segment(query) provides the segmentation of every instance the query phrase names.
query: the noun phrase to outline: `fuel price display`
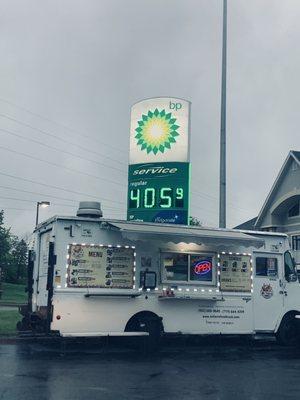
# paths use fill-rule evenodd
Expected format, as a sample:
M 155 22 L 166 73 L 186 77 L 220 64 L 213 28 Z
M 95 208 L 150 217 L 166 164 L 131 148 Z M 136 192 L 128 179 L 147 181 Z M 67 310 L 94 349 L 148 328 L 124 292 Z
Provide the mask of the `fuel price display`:
M 188 224 L 189 192 L 189 163 L 173 163 L 157 163 L 129 165 L 129 172 L 128 195 L 128 220 L 135 220 L 151 222 L 173 223 L 178 224 Z
M 149 187 L 145 189 L 130 189 L 129 208 L 132 209 L 145 208 L 143 209 L 160 208 L 166 209 L 175 208 L 184 208 L 184 190 L 182 187 L 178 187 L 170 188 L 172 187 L 153 188 Z

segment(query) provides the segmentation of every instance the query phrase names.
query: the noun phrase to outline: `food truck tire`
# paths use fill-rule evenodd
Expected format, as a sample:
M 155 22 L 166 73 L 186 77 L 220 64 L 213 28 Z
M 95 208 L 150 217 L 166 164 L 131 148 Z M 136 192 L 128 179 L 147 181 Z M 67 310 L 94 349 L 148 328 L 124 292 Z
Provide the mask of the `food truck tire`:
M 284 316 L 281 322 L 278 330 L 276 334 L 276 339 L 279 344 L 285 346 L 294 346 L 298 344 L 300 338 L 299 331 L 295 317 L 295 313 L 289 313 Z
M 149 336 L 145 337 L 144 345 L 147 352 L 151 352 L 155 351 L 159 349 L 163 333 L 163 329 L 162 318 L 151 312 L 140 312 L 132 317 L 128 322 L 126 326 L 125 331 L 130 332 L 148 332 Z
M 38 315 L 34 313 L 31 313 L 29 319 L 30 326 L 32 331 L 36 333 L 45 333 L 47 329 L 47 321 Z

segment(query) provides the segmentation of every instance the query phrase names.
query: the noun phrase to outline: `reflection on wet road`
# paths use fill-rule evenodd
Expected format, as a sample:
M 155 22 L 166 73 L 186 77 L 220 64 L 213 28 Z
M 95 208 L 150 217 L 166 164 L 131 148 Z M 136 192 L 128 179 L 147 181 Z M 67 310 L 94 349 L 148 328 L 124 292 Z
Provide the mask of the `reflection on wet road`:
M 103 399 L 107 400 L 164 399 L 180 400 L 207 399 L 233 400 L 237 399 L 250 400 L 288 400 L 300 398 L 300 350 L 280 348 L 273 344 L 239 344 L 221 343 L 215 344 L 165 346 L 159 354 L 148 356 L 112 346 L 108 347 L 83 346 L 82 344 L 71 346 L 63 356 L 58 345 L 50 346 L 42 344 L 0 344 L 0 400 L 24 400 Z

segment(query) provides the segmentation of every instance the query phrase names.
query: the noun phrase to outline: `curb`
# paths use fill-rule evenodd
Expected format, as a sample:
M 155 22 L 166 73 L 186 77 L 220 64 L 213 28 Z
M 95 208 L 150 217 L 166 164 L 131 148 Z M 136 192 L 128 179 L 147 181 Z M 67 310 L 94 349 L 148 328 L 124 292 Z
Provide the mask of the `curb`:
M 6 335 L 8 336 L 0 336 L 0 344 L 11 344 L 24 343 L 28 343 L 49 342 L 47 343 L 54 342 L 55 340 L 55 338 L 51 337 L 45 337 L 29 336 L 25 337 L 15 336 L 11 335 L 13 336 Z
M 17 308 L 23 305 L 24 304 L 12 303 L 6 302 L 4 303 L 0 302 L 0 307 L 15 307 Z

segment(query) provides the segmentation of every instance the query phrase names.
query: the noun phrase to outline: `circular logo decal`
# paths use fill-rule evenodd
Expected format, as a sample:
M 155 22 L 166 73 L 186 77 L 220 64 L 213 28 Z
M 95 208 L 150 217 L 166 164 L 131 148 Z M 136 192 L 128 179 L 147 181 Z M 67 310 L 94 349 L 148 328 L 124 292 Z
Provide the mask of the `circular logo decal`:
M 204 260 L 205 261 L 201 261 L 195 264 L 194 269 L 195 274 L 200 275 L 204 275 L 210 272 L 212 268 L 212 265 L 210 261 Z
M 148 154 L 152 152 L 156 155 L 159 152 L 163 153 L 167 150 L 170 149 L 172 144 L 176 143 L 176 137 L 179 136 L 178 130 L 179 126 L 176 123 L 176 118 L 173 117 L 171 113 L 167 113 L 164 109 L 160 111 L 156 108 L 153 112 L 150 109 L 146 115 L 142 115 L 142 119 L 138 121 L 138 127 L 135 129 L 136 133 L 135 137 L 137 141 L 137 145 Z
M 261 293 L 262 297 L 265 297 L 263 298 L 268 299 L 272 297 L 273 295 L 273 290 L 271 285 L 269 284 L 263 284 L 261 289 Z

